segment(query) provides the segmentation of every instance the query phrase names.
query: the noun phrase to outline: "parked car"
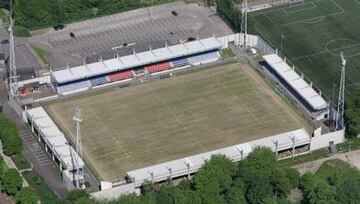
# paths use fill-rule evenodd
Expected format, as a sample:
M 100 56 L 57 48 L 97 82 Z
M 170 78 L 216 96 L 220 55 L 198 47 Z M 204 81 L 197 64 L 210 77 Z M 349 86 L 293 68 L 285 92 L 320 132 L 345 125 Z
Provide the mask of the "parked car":
M 1 44 L 8 44 L 9 42 L 9 40 L 7 39 L 5 39 L 1 41 Z
M 176 11 L 171 11 L 171 13 L 173 16 L 177 16 L 178 15 Z
M 189 37 L 188 39 L 188 43 L 189 42 L 197 40 L 193 37 Z
M 69 32 L 71 33 L 69 34 L 71 38 L 75 38 L 76 37 L 74 33 L 73 32 Z

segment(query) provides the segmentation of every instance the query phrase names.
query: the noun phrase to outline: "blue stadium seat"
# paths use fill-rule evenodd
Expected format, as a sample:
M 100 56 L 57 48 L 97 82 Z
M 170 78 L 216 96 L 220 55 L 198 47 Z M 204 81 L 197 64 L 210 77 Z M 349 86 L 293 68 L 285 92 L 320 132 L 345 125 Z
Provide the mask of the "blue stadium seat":
M 189 63 L 189 62 L 187 58 L 179 58 L 181 59 L 172 60 L 171 62 L 173 66 L 172 66 L 173 68 L 182 67 L 190 64 Z
M 106 76 L 99 76 L 101 77 L 97 77 L 90 79 L 90 81 L 92 86 L 97 86 L 105 84 L 108 82 Z
M 209 61 L 216 60 L 220 57 L 219 56 L 218 52 L 208 52 L 210 53 L 201 54 L 191 57 L 188 58 L 190 62 L 190 63 L 195 64 L 196 64 Z
M 59 93 L 63 93 L 72 91 L 83 88 L 89 87 L 89 82 L 87 81 L 80 81 L 82 82 L 78 82 L 65 85 L 61 86 L 57 86 L 59 87 L 57 89 Z

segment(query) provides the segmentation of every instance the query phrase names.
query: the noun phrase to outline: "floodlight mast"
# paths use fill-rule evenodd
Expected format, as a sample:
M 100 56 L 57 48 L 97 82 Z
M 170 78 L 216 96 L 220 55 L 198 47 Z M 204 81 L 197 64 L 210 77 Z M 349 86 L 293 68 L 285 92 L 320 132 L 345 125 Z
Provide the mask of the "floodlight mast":
M 82 155 L 82 145 L 81 132 L 80 125 L 83 120 L 82 116 L 81 115 L 81 109 L 77 107 L 73 119 L 75 121 L 76 125 L 76 150 L 78 154 L 77 158 L 75 159 L 76 165 L 76 176 L 77 174 L 76 181 L 76 188 L 81 188 L 80 179 L 82 173 L 80 172 L 80 168 L 79 164 L 80 158 Z
M 9 29 L 10 37 L 10 48 L 9 71 L 9 87 L 10 97 L 14 98 L 16 102 L 17 100 L 18 102 L 18 89 L 17 74 L 15 56 L 15 49 L 14 38 L 13 34 L 14 20 L 12 17 L 12 13 L 10 13 L 10 25 L 8 31 Z
M 343 129 L 344 127 L 344 113 L 345 95 L 345 91 L 346 69 L 346 63 L 347 61 L 345 57 L 344 56 L 343 52 L 341 52 L 341 64 L 342 62 L 341 76 L 339 90 L 338 105 L 337 110 L 336 125 L 336 129 L 339 130 Z
M 242 48 L 245 55 L 247 48 L 247 30 L 248 12 L 248 2 L 247 0 L 243 0 L 243 3 L 241 9 L 241 22 L 240 37 L 242 33 L 242 38 L 239 42 L 240 44 L 240 48 Z

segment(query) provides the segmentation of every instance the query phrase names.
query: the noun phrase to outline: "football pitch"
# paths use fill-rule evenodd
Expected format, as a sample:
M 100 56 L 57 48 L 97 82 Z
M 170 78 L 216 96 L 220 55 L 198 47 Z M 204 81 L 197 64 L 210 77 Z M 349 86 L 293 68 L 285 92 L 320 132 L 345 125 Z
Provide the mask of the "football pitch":
M 292 6 L 287 6 L 251 13 L 249 19 L 249 24 L 252 28 L 253 32 L 261 36 L 280 51 L 322 90 L 327 95 L 329 99 L 337 98 L 337 94 L 340 77 L 341 65 L 340 53 L 343 52 L 347 60 L 346 74 L 347 80 L 347 94 L 351 93 L 355 87 L 360 87 L 360 0 L 305 0 L 304 4 L 299 4 Z
M 77 106 L 82 109 L 83 156 L 87 164 L 100 180 L 116 181 L 122 178 L 128 171 L 225 147 L 301 128 L 310 128 L 305 120 L 268 86 L 258 74 L 244 62 L 236 62 L 189 73 L 177 75 L 170 78 L 159 80 L 125 88 L 112 88 L 102 92 L 79 96 L 46 105 L 46 109 L 57 124 L 74 143 L 75 139 L 75 127 L 72 117 Z

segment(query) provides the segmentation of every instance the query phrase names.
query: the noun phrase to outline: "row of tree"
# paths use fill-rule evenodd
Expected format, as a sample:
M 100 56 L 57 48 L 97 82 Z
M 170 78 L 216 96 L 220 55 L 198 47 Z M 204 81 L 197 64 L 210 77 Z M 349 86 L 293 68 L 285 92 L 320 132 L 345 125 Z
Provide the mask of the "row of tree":
M 15 198 L 17 203 L 20 204 L 36 204 L 38 200 L 38 197 L 32 187 L 23 187 L 23 180 L 19 173 L 16 169 L 7 169 L 4 162 L 2 157 L 0 157 L 0 175 L 1 187 L 0 189 L 8 195 L 13 197 Z
M 108 202 L 108 204 L 216 204 L 269 203 L 288 203 L 287 198 L 292 190 L 298 186 L 300 177 L 297 171 L 293 169 L 285 167 L 279 167 L 274 153 L 270 149 L 259 147 L 254 150 L 244 161 L 237 165 L 223 155 L 214 155 L 208 163 L 202 167 L 192 180 L 183 180 L 176 186 L 169 182 L 161 187 L 147 184 L 143 187 L 141 196 L 132 195 L 124 196 L 114 201 Z M 85 195 L 72 200 L 74 203 L 97 203 L 89 198 Z
M 64 0 L 13 0 L 13 8 L 15 20 L 17 25 L 31 29 L 35 28 L 52 26 L 58 24 L 71 22 L 99 16 L 112 14 L 147 6 L 173 1 L 174 0 Z M 10 1 L 8 0 L 2 0 L 3 2 Z M 3 6 L 7 6 L 5 2 Z
M 23 180 L 19 172 L 15 169 L 8 169 L 2 157 L 0 157 L 0 172 L 1 190 L 7 194 L 16 198 L 17 203 L 22 204 L 34 204 L 38 201 L 38 197 L 34 191 L 31 187 L 23 187 Z M 22 141 L 19 135 L 15 124 L 7 118 L 2 114 L 0 114 L 0 138 L 3 145 L 3 153 L 10 157 L 18 155 L 21 155 L 22 145 Z
M 92 200 L 87 193 L 79 190 L 71 192 L 66 202 L 70 203 L 79 204 L 85 203 L 90 204 L 197 204 L 244 204 L 248 203 L 255 204 L 287 204 L 294 203 L 317 204 L 327 204 L 358 203 L 360 199 L 360 172 L 352 168 L 351 173 L 344 173 L 340 167 L 336 170 L 340 172 L 332 172 L 332 169 L 327 170 L 326 176 L 309 173 L 306 173 L 300 177 L 299 173 L 293 169 L 285 167 L 278 167 L 275 154 L 270 149 L 262 147 L 258 147 L 244 160 L 237 165 L 225 157 L 220 155 L 213 156 L 209 162 L 201 168 L 192 180 L 184 180 L 175 186 L 170 182 L 161 186 L 155 186 L 151 184 L 147 184 L 143 187 L 141 196 L 131 195 L 121 197 L 117 200 L 105 202 L 100 202 Z

